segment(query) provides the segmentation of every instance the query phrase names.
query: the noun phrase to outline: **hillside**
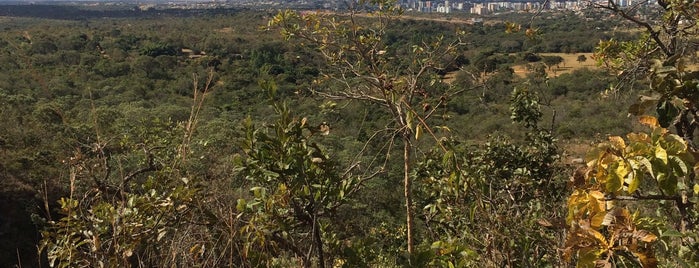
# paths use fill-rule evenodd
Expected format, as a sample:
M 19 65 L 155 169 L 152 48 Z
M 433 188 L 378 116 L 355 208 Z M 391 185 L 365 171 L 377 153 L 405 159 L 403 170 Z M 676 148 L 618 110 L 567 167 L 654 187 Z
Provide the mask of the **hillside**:
M 323 21 L 329 14 L 299 17 L 294 13 L 231 10 L 142 12 L 128 11 L 87 11 L 64 6 L 52 16 L 25 16 L 22 7 L 0 17 L 4 28 L 0 35 L 0 121 L 0 201 L 0 263 L 32 267 L 60 266 L 177 267 L 341 267 L 458 266 L 562 266 L 570 262 L 558 253 L 564 238 L 569 178 L 592 144 L 645 127 L 628 119 L 628 111 L 648 82 L 639 79 L 633 87 L 609 91 L 619 80 L 594 64 L 591 52 L 600 40 L 634 40 L 636 32 L 616 32 L 609 22 L 591 21 L 572 14 L 561 14 L 558 20 L 539 20 L 542 35 L 532 39 L 521 33 L 505 33 L 505 21 L 527 18 L 516 14 L 484 24 L 469 24 L 410 17 L 392 20 L 377 16 L 337 17 Z

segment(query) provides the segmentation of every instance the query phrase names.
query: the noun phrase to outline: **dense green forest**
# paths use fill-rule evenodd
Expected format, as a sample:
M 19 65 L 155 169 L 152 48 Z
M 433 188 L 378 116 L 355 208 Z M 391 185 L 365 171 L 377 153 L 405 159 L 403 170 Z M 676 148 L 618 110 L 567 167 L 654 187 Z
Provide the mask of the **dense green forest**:
M 693 266 L 698 263 L 695 147 L 694 142 L 697 76 L 692 70 L 694 36 L 686 29 L 648 25 L 648 33 L 625 30 L 635 23 L 623 19 L 623 8 L 607 6 L 617 20 L 592 19 L 565 11 L 555 15 L 513 14 L 490 18 L 488 23 L 456 23 L 403 13 L 388 1 L 366 1 L 367 7 L 343 14 L 240 10 L 186 11 L 84 10 L 63 5 L 59 13 L 43 12 L 57 7 L 5 9 L 0 26 L 0 148 L 0 267 L 403 267 L 657 267 Z M 664 11 L 676 18 L 662 22 L 670 26 L 695 18 L 680 4 Z M 580 66 L 587 61 L 600 65 L 557 74 L 564 64 Z M 566 53 L 578 58 L 578 63 L 565 62 L 553 53 Z M 581 54 L 594 52 L 594 60 Z M 607 16 L 598 10 L 590 16 Z

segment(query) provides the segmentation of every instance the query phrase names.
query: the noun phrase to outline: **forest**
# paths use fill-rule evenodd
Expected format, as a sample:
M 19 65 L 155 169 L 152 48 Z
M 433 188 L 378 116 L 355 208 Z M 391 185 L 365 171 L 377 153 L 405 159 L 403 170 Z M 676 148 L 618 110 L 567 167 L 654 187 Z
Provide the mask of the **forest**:
M 0 267 L 699 267 L 698 148 L 695 142 L 699 102 L 696 21 L 699 7 L 688 1 L 656 4 L 657 18 L 636 16 L 637 9 L 606 3 L 579 15 L 573 12 L 508 14 L 490 17 L 483 23 L 464 23 L 404 12 L 391 0 L 362 0 L 345 14 L 313 11 L 228 9 L 179 11 L 96 10 L 62 6 L 12 6 L 0 11 L 0 139 Z

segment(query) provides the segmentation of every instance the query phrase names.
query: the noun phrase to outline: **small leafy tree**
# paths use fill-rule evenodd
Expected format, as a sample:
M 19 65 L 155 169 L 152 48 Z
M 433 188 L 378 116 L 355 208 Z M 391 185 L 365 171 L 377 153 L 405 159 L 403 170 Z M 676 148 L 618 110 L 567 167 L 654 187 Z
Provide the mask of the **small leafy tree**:
M 586 56 L 581 54 L 581 56 L 580 54 L 577 58 L 578 63 L 579 61 L 579 64 L 582 64 L 587 61 L 587 57 Z
M 620 74 L 620 82 L 613 90 L 618 90 L 624 85 L 634 85 L 639 78 L 649 78 L 651 91 L 639 97 L 638 102 L 629 108 L 629 113 L 640 117 L 641 123 L 651 129 L 648 133 L 631 133 L 626 138 L 610 137 L 608 142 L 599 145 L 589 153 L 586 169 L 581 169 L 573 179 L 574 190 L 568 205 L 570 234 L 567 240 L 568 257 L 577 257 L 579 267 L 589 267 L 596 264 L 612 266 L 623 261 L 636 263 L 645 267 L 656 267 L 661 260 L 677 265 L 696 266 L 699 260 L 696 232 L 699 215 L 697 208 L 699 189 L 696 179 L 696 141 L 697 102 L 696 87 L 699 82 L 699 73 L 688 68 L 685 62 L 697 52 L 694 45 L 697 8 L 694 3 L 657 1 L 663 12 L 659 20 L 646 20 L 633 15 L 635 6 L 624 8 L 612 1 L 594 5 L 612 12 L 643 29 L 644 33 L 636 40 L 622 42 L 614 39 L 600 42 L 595 51 L 595 60 Z M 657 118 L 645 114 L 652 109 Z M 657 241 L 661 241 L 665 247 L 659 247 Z M 669 133 L 670 126 L 676 134 Z
M 339 207 L 347 202 L 349 197 L 359 189 L 362 181 L 346 172 L 342 173 L 332 158 L 317 144 L 313 140 L 329 133 L 328 125 L 310 125 L 306 118 L 293 118 L 286 105 L 275 104 L 275 110 L 280 115 L 276 123 L 258 130 L 249 119 L 245 122 L 246 139 L 243 147 L 244 155 L 241 161 L 242 173 L 250 182 L 252 195 L 245 199 L 238 199 L 237 209 L 246 221 L 239 230 L 247 238 L 242 257 L 249 258 L 252 264 L 270 263 L 273 259 L 288 256 L 292 259 L 300 258 L 304 267 L 311 267 L 314 259 L 317 267 L 325 267 L 334 256 L 327 253 L 328 244 L 322 240 L 326 238 L 332 239 L 333 216 Z
M 450 42 L 441 37 L 419 44 L 413 44 L 410 52 L 403 53 L 388 44 L 386 38 L 387 27 L 400 18 L 402 11 L 396 4 L 396 0 L 359 0 L 358 6 L 373 10 L 363 14 L 353 8 L 348 15 L 308 14 L 300 14 L 290 11 L 282 11 L 269 21 L 269 27 L 276 27 L 284 38 L 296 40 L 315 48 L 325 59 L 326 67 L 321 75 L 323 78 L 317 82 L 312 92 L 329 99 L 349 99 L 380 107 L 391 116 L 392 126 L 384 131 L 391 133 L 391 145 L 394 140 L 401 141 L 403 148 L 403 181 L 407 234 L 407 251 L 413 254 L 414 238 L 414 217 L 412 195 L 413 182 L 411 176 L 415 141 L 426 131 L 436 138 L 429 120 L 450 97 L 460 91 L 449 88 L 443 91 L 431 90 L 430 85 L 439 82 L 434 75 L 434 70 L 447 66 L 443 59 L 455 58 L 460 45 L 459 41 Z
M 563 62 L 564 60 L 562 57 L 558 56 L 544 56 L 543 55 L 542 60 L 544 63 L 548 68 L 550 70 L 555 66 L 557 66 Z
M 537 94 L 521 87 L 511 94 L 511 118 L 527 129 L 527 140 L 519 143 L 504 138 L 492 139 L 481 145 L 465 146 L 454 140 L 442 140 L 448 150 L 445 155 L 436 149 L 416 165 L 416 175 L 424 184 L 418 192 L 419 203 L 423 206 L 422 216 L 432 238 L 430 265 L 441 267 L 467 267 L 476 266 L 499 267 L 537 267 L 562 264 L 556 253 L 562 217 L 556 209 L 564 198 L 564 182 L 556 178 L 558 151 L 549 130 L 541 129 L 538 124 L 543 114 L 541 110 Z
M 194 79 L 194 98 L 190 117 L 186 123 L 178 124 L 168 120 L 153 120 L 148 126 L 132 122 L 133 126 L 123 126 L 130 135 L 123 134 L 111 139 L 101 128 L 105 121 L 116 119 L 99 116 L 98 110 L 93 107 L 93 119 L 92 130 L 95 134 L 85 139 L 96 141 L 85 145 L 77 146 L 72 156 L 63 161 L 68 172 L 69 195 L 59 199 L 60 218 L 54 221 L 49 219 L 42 233 L 39 250 L 46 253 L 49 267 L 123 267 L 168 266 L 179 264 L 191 264 L 193 260 L 178 250 L 172 250 L 174 245 L 192 242 L 183 238 L 193 235 L 184 231 L 182 222 L 199 220 L 206 217 L 199 215 L 197 200 L 201 184 L 194 184 L 186 167 L 190 162 L 187 157 L 200 110 L 213 78 L 213 73 L 202 90 Z

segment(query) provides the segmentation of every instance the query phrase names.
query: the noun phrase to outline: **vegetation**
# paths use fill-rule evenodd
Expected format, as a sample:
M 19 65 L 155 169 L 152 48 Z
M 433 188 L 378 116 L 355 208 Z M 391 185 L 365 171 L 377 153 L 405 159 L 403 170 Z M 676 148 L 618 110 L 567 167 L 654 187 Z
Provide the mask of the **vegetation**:
M 696 265 L 696 196 L 694 128 L 696 74 L 688 68 L 692 35 L 669 27 L 650 27 L 647 35 L 613 32 L 613 23 L 563 14 L 555 19 L 513 15 L 503 20 L 537 22 L 536 32 L 528 36 L 506 33 L 509 23 L 462 25 L 410 18 L 388 0 L 363 1 L 347 14 L 218 10 L 209 12 L 91 11 L 63 8 L 84 15 L 80 21 L 60 17 L 36 18 L 20 8 L 0 33 L 0 127 L 0 201 L 0 241 L 0 263 L 29 267 L 469 267 L 631 266 Z M 564 63 L 562 57 L 544 53 L 573 53 L 581 64 L 600 40 L 594 59 L 623 75 L 619 81 L 605 70 L 581 68 L 552 77 L 546 70 Z M 688 20 L 690 6 L 672 6 L 666 25 Z M 568 164 L 587 149 L 586 168 Z M 516 76 L 514 66 L 529 65 L 527 73 Z M 626 118 L 629 111 L 639 116 L 640 122 Z M 609 135 L 608 141 L 581 149 Z
M 612 69 L 623 70 L 618 90 L 633 84 L 638 77 L 649 77 L 649 88 L 629 110 L 630 114 L 638 116 L 641 123 L 651 129 L 644 132 L 628 134 L 626 139 L 614 135 L 590 151 L 587 157 L 587 167 L 578 171 L 573 179 L 573 192 L 568 202 L 568 223 L 570 232 L 566 239 L 568 258 L 577 257 L 577 267 L 634 265 L 645 267 L 669 266 L 690 267 L 699 265 L 698 242 L 696 237 L 699 185 L 696 180 L 696 147 L 695 140 L 696 98 L 694 93 L 698 82 L 696 72 L 686 67 L 696 54 L 696 49 L 690 44 L 696 37 L 688 32 L 695 26 L 680 26 L 681 21 L 695 21 L 696 6 L 686 3 L 668 3 L 660 1 L 659 5 L 663 13 L 663 19 L 655 21 L 645 21 L 630 15 L 630 9 L 620 7 L 613 3 L 600 6 L 641 27 L 646 32 L 638 40 L 623 42 L 612 40 L 600 43 L 595 54 L 598 61 Z M 674 128 L 675 134 L 669 132 L 669 127 Z M 652 107 L 656 108 L 648 115 Z

